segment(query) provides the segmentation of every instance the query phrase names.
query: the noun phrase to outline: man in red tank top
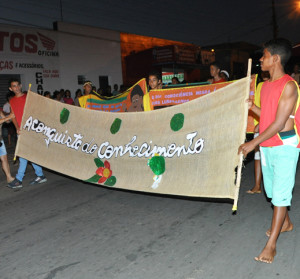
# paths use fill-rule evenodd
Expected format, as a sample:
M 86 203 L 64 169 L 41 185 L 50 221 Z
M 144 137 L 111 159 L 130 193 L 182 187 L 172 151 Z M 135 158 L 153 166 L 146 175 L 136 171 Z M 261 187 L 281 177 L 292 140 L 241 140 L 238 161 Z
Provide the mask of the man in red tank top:
M 265 246 L 260 254 L 255 260 L 267 263 L 272 263 L 276 254 L 276 246 L 278 237 L 281 232 L 292 231 L 293 225 L 288 214 L 287 208 L 291 203 L 293 187 L 294 187 L 296 169 L 299 153 L 299 139 L 296 126 L 298 109 L 297 105 L 299 98 L 299 88 L 293 79 L 284 73 L 284 67 L 291 55 L 291 46 L 290 42 L 284 39 L 278 39 L 267 42 L 265 45 L 262 58 L 260 59 L 262 71 L 268 71 L 270 75 L 270 79 L 263 84 L 261 91 L 261 109 L 254 105 L 249 100 L 249 106 L 252 111 L 260 117 L 260 135 L 248 143 L 241 144 L 237 153 L 241 153 L 245 156 L 250 152 L 258 145 L 260 145 L 261 155 L 261 160 L 265 190 L 268 198 L 270 198 L 274 207 L 271 227 L 266 233 L 269 238 Z

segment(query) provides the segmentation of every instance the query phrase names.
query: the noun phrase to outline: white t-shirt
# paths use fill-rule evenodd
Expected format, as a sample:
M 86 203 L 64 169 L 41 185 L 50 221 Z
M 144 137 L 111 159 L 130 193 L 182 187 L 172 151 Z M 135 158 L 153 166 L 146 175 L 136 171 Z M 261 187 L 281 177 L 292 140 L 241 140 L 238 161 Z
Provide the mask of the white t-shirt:
M 3 106 L 3 112 L 7 114 L 8 114 L 12 111 L 11 110 L 9 102 L 6 102 Z

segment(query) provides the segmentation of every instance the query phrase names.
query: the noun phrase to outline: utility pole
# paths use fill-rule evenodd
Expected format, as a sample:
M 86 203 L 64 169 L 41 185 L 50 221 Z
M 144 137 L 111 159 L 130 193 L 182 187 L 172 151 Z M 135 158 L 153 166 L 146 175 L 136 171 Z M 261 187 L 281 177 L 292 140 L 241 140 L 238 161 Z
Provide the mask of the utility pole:
M 62 4 L 62 0 L 60 0 L 60 6 L 61 18 L 61 22 L 63 22 L 63 13 Z
M 275 4 L 274 2 L 276 1 L 272 0 L 272 18 L 273 34 L 273 39 L 276 39 L 278 36 L 278 27 L 276 15 L 275 10 Z

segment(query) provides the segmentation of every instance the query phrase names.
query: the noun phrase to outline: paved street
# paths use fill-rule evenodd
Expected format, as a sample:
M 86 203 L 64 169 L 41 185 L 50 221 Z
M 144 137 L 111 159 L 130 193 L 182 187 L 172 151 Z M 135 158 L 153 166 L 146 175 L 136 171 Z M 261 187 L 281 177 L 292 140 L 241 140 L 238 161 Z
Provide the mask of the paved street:
M 253 160 L 243 170 L 238 211 L 237 215 L 231 215 L 232 204 L 228 201 L 201 199 L 178 198 L 123 191 L 91 185 L 45 170 L 49 182 L 36 186 L 29 186 L 28 182 L 34 177 L 32 166 L 28 167 L 22 190 L 14 191 L 6 187 L 4 176 L 1 172 L 0 195 L 0 237 L 1 241 L 0 252 L 0 279 L 6 279 L 91 279 L 95 278 L 112 279 L 193 279 L 222 278 L 226 279 L 267 278 L 299 278 L 300 247 L 300 169 L 298 175 L 290 216 L 294 222 L 295 231 L 282 234 L 279 239 L 277 255 L 273 264 L 256 263 L 253 258 L 259 254 L 266 241 L 265 232 L 270 224 L 272 209 L 263 194 L 250 195 L 245 193 L 254 183 Z M 12 174 L 16 173 L 17 165 L 12 165 L 12 155 L 8 156 L 12 167 Z

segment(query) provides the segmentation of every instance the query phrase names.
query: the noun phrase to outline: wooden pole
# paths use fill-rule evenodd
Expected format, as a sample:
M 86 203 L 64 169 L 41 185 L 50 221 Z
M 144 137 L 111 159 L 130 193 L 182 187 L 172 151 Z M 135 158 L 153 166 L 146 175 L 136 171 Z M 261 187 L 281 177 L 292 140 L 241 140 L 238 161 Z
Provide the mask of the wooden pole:
M 239 160 L 237 172 L 236 184 L 236 188 L 234 202 L 232 209 L 232 210 L 234 214 L 237 210 L 237 205 L 239 193 L 241 178 L 241 171 L 243 163 L 243 153 L 239 154 Z M 248 66 L 247 77 L 248 81 L 247 83 L 247 87 L 246 92 L 247 90 L 246 96 L 247 100 L 249 98 L 250 90 L 251 77 L 251 73 L 252 59 L 249 59 L 248 62 Z M 244 125 L 243 132 L 245 132 L 247 127 L 248 111 L 248 105 L 245 101 Z M 245 141 L 245 137 L 244 135 L 244 139 L 243 141 Z M 244 142 L 241 142 L 241 143 L 242 144 Z

